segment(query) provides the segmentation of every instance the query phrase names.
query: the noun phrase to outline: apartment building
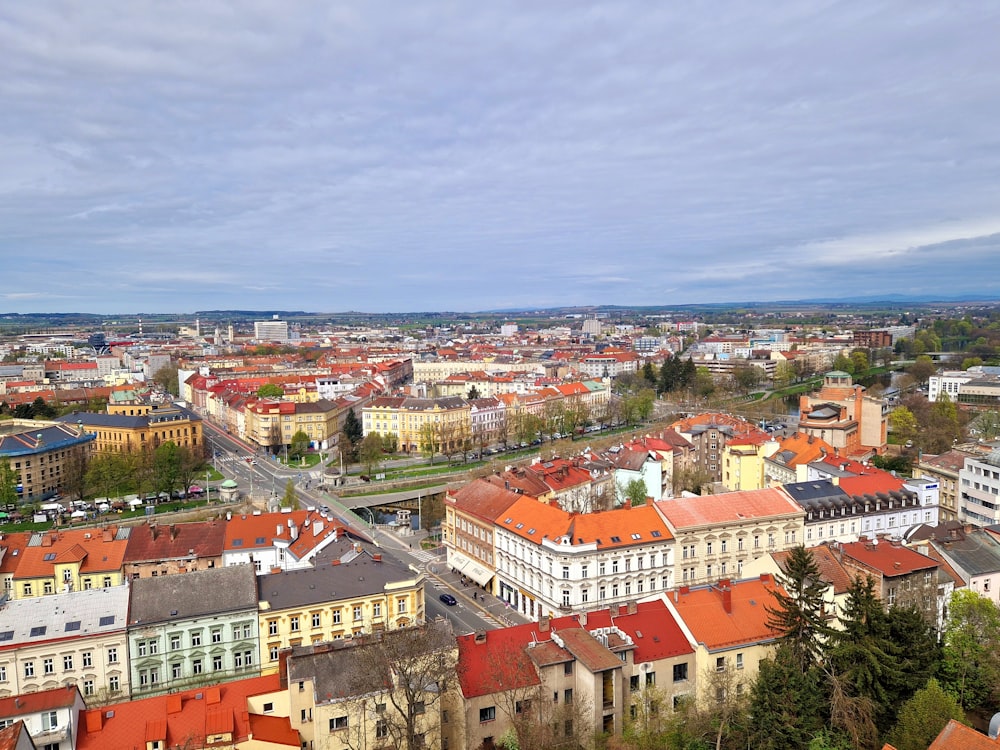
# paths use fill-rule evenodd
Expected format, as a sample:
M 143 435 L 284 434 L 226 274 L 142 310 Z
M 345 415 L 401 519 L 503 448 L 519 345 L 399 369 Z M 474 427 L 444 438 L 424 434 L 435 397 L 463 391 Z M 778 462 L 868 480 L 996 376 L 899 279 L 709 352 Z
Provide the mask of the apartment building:
M 959 520 L 979 526 L 989 526 L 1000 522 L 1000 449 L 996 449 L 984 457 L 966 456 L 959 477 L 960 492 L 959 497 Z
M 0 423 L 0 461 L 6 462 L 13 471 L 20 496 L 26 501 L 34 501 L 46 498 L 62 489 L 64 484 L 73 481 L 71 477 L 74 473 L 79 474 L 94 446 L 94 435 L 88 433 L 80 426 L 30 420 L 10 420 Z
M 71 529 L 34 533 L 20 553 L 11 578 L 11 595 L 15 600 L 67 592 L 119 586 L 123 584 L 123 563 L 131 528 L 110 526 L 102 529 Z

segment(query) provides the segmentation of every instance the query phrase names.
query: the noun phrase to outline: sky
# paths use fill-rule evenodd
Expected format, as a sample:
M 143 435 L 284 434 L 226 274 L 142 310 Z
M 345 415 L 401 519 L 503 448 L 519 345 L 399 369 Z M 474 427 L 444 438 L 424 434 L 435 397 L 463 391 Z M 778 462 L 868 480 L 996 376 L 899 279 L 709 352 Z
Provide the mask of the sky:
M 853 297 L 895 293 L 929 298 L 1000 293 L 1000 5 L 988 2 L 859 1 L 731 2 L 513 2 L 278 0 L 108 1 L 36 0 L 0 4 L 0 312 L 188 312 L 221 309 L 396 312 L 531 309 L 571 305 L 651 305 Z

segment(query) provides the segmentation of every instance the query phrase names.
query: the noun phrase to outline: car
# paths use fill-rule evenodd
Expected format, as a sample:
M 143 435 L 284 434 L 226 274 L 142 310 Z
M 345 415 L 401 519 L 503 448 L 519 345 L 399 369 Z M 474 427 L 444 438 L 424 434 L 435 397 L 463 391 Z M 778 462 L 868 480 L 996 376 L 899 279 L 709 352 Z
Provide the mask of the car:
M 454 606 L 457 604 L 457 600 L 454 596 L 450 594 L 445 593 L 440 595 L 439 599 L 445 604 L 449 606 Z

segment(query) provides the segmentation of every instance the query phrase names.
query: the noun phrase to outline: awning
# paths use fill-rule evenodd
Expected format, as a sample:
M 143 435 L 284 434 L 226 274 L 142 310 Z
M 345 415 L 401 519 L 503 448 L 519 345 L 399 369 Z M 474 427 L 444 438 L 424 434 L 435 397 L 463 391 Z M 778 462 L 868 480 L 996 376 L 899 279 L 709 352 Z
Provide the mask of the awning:
M 453 550 L 449 550 L 449 555 L 448 564 L 456 571 L 470 578 L 481 586 L 485 586 L 495 575 L 494 571 L 488 569 L 480 563 L 461 553 Z

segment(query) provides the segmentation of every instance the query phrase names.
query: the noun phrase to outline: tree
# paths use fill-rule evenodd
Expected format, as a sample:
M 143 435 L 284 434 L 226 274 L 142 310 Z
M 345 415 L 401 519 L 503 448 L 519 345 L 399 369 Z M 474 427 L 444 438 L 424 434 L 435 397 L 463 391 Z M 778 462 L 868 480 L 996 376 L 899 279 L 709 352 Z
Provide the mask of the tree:
M 257 396 L 262 399 L 281 398 L 284 396 L 284 391 L 282 387 L 276 384 L 270 383 L 265 383 L 258 388 L 257 392 Z
M 918 691 L 902 707 L 899 713 L 897 722 L 887 739 L 898 750 L 925 750 L 934 740 L 950 719 L 965 723 L 964 712 L 955 697 L 943 690 L 937 680 L 930 678 L 924 688 Z
M 852 375 L 854 371 L 854 363 L 850 356 L 840 352 L 834 359 L 832 365 L 833 370 L 845 372 Z
M 474 385 L 469 388 L 466 398 L 470 401 L 482 397 L 477 387 Z
M 712 484 L 712 475 L 708 470 L 697 465 L 686 467 L 675 468 L 672 478 L 672 489 L 675 496 L 679 495 L 686 491 L 699 495 L 703 493 L 705 486 Z
M 737 392 L 741 394 L 746 394 L 759 385 L 763 378 L 763 371 L 759 368 L 746 362 L 742 362 L 732 369 L 732 381 Z
M 775 373 L 773 377 L 773 382 L 775 389 L 781 389 L 787 387 L 793 383 L 796 377 L 796 371 L 794 366 L 788 361 L 779 361 L 775 368 Z
M 803 672 L 819 662 L 825 641 L 833 631 L 826 623 L 824 596 L 828 585 L 822 580 L 818 566 L 812 553 L 803 546 L 792 548 L 788 556 L 784 572 L 778 578 L 785 592 L 775 589 L 770 592 L 775 601 L 775 606 L 764 605 L 768 615 L 768 625 L 781 634 L 779 639 L 788 645 L 792 655 Z
M 361 645 L 352 647 L 352 669 L 343 678 L 347 695 L 371 695 L 377 684 L 377 701 L 386 707 L 379 714 L 380 728 L 391 747 L 409 750 L 421 750 L 426 747 L 441 747 L 439 721 L 441 700 L 451 693 L 456 678 L 457 650 L 454 636 L 447 622 L 441 621 L 422 626 L 382 632 L 365 637 Z
M 964 709 L 973 710 L 994 705 L 1000 688 L 1000 609 L 990 600 L 969 589 L 959 589 L 952 593 L 948 609 L 949 615 L 945 626 L 941 677 L 943 686 L 956 697 Z
M 395 433 L 388 433 L 381 435 L 383 453 L 392 454 L 397 453 L 398 447 L 398 435 Z
M 106 497 L 121 497 L 124 488 L 133 485 L 139 466 L 139 456 L 135 454 L 126 454 L 107 452 L 100 452 L 91 457 L 87 472 L 87 483 L 93 487 L 99 487 L 102 494 Z
M 298 495 L 296 491 L 293 479 L 289 478 L 286 483 L 284 494 L 282 500 L 282 507 L 289 508 L 293 510 L 298 510 L 300 506 Z
M 288 456 L 290 460 L 299 460 L 308 452 L 311 441 L 310 436 L 302 430 L 298 430 L 293 434 L 288 451 Z
M 785 641 L 779 645 L 773 656 L 761 661 L 757 678 L 751 694 L 750 713 L 750 728 L 756 750 L 808 749 L 812 739 L 824 728 L 828 702 L 823 683 L 823 676 L 819 667 L 813 664 L 805 669 L 792 641 Z
M 926 413 L 926 417 L 920 432 L 920 442 L 922 449 L 930 453 L 939 454 L 945 452 L 962 436 L 962 417 L 955 404 L 946 393 L 941 393 Z
M 175 396 L 179 396 L 179 386 L 178 371 L 176 365 L 171 362 L 158 369 L 152 376 L 152 380 L 161 386 L 166 392 Z
M 906 372 L 915 378 L 919 383 L 924 384 L 928 381 L 931 376 L 935 374 L 937 368 L 929 356 L 921 355 L 916 358 L 915 362 L 906 369 Z
M 172 494 L 180 485 L 180 476 L 181 454 L 178 446 L 172 441 L 167 441 L 154 449 L 152 455 L 152 476 L 154 489 L 158 492 L 166 493 L 168 495 Z
M 432 465 L 434 456 L 437 451 L 438 439 L 438 435 L 437 426 L 432 422 L 424 422 L 420 427 L 418 431 L 418 443 L 419 449 L 423 454 L 427 456 Z
M 19 496 L 16 489 L 19 479 L 19 474 L 11 466 L 8 459 L 0 455 L 0 504 L 5 505 L 14 505 L 19 501 Z
M 369 433 L 361 442 L 358 449 L 358 456 L 361 463 L 365 465 L 366 469 L 366 473 L 370 475 L 381 463 L 383 459 L 383 442 L 381 436 L 377 433 Z
M 91 444 L 86 444 L 72 449 L 68 452 L 63 464 L 63 470 L 60 484 L 60 488 L 70 500 L 82 501 L 86 495 L 88 470 L 89 466 Z
M 633 478 L 623 485 L 618 486 L 619 496 L 626 500 L 634 507 L 645 505 L 648 497 L 646 485 L 644 481 L 640 478 Z
M 650 387 L 655 389 L 657 386 L 659 378 L 653 364 L 651 362 L 647 361 L 643 366 L 641 370 L 642 377 Z
M 889 414 L 889 426 L 895 436 L 901 441 L 905 442 L 913 440 L 916 437 L 918 429 L 917 419 L 911 410 L 903 405 L 899 405 Z

